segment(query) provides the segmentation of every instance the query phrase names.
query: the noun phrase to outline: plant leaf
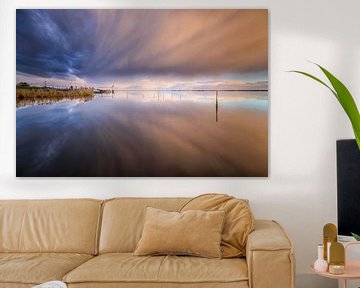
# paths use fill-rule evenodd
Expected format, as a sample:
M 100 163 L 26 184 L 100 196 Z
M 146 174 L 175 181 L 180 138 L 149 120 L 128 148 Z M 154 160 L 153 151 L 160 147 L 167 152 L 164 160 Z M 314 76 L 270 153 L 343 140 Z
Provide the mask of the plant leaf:
M 354 234 L 356 233 L 351 233 L 354 238 L 358 241 L 360 241 L 360 235 Z
M 320 83 L 329 89 L 334 95 L 337 99 L 347 115 L 351 123 L 359 150 L 360 150 L 360 115 L 354 99 L 349 91 L 344 84 L 328 71 L 320 65 L 313 63 L 318 66 L 328 79 L 333 87 L 332 88 L 324 82 L 318 78 L 308 73 L 302 71 L 294 70 L 287 72 L 292 72 L 304 75 Z
M 295 70 L 291 70 L 287 72 L 291 72 L 301 74 L 306 76 L 320 83 L 329 89 L 336 97 L 337 99 L 338 97 L 338 96 L 334 90 L 329 86 L 321 80 L 318 78 L 306 72 Z
M 328 71 L 320 65 L 316 64 L 322 71 L 329 80 L 332 85 L 338 96 L 338 100 L 347 114 L 352 124 L 355 136 L 359 148 L 360 150 L 360 114 L 357 107 L 353 97 L 349 91 L 344 84 Z

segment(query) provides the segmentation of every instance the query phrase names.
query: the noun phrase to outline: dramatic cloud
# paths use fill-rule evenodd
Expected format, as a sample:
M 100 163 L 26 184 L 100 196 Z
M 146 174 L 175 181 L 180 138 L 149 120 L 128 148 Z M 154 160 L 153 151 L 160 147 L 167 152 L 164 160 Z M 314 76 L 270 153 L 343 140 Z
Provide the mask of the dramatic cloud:
M 244 75 L 255 80 L 266 80 L 267 69 L 268 39 L 267 10 L 17 10 L 17 31 L 16 35 L 17 45 L 17 70 L 19 74 L 48 78 L 73 79 L 86 79 L 93 82 L 120 77 L 128 80 L 135 77 L 148 76 L 199 77 L 226 75 L 230 79 L 237 75 Z

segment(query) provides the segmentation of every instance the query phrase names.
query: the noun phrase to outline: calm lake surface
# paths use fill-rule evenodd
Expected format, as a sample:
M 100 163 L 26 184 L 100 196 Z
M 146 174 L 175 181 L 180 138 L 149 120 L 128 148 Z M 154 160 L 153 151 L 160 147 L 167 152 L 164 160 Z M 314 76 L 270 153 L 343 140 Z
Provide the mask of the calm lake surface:
M 247 176 L 262 177 L 268 175 L 268 92 L 219 91 L 216 98 L 216 92 L 155 92 L 151 91 L 137 92 L 115 91 L 115 94 L 97 95 L 91 101 L 75 100 L 65 100 L 58 102 L 43 104 L 29 102 L 18 105 L 16 116 L 17 152 L 17 176 L 67 177 L 72 176 L 84 177 L 159 176 L 197 176 L 206 177 L 210 176 L 243 177 Z

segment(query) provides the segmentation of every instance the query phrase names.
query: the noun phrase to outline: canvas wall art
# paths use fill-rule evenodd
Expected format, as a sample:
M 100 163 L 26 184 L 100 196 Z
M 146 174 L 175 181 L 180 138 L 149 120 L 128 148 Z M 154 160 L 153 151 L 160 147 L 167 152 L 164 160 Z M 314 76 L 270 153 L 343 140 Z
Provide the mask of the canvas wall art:
M 18 177 L 268 177 L 268 11 L 264 9 L 171 9 L 75 9 L 18 9 L 16 13 L 16 173 Z

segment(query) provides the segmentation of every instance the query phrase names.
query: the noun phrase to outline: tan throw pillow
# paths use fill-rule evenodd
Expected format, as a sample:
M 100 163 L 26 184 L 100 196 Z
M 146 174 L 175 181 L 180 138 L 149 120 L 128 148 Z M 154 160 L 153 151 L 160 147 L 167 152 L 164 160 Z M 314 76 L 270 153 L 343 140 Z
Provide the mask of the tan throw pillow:
M 193 210 L 182 212 L 170 212 L 150 207 L 146 208 L 145 220 L 141 238 L 138 243 L 134 255 L 138 256 L 153 255 L 189 255 L 210 258 L 221 258 L 221 235 L 225 213 L 224 211 L 193 211 Z
M 248 204 L 248 200 L 240 200 L 228 195 L 220 194 L 204 194 L 206 195 L 201 195 L 191 200 L 182 207 L 181 211 L 196 210 L 202 210 L 213 211 L 222 210 L 226 213 L 222 235 L 221 247 L 223 252 L 221 257 L 225 258 L 240 257 L 246 256 L 246 245 L 248 234 L 254 230 L 254 218 Z

